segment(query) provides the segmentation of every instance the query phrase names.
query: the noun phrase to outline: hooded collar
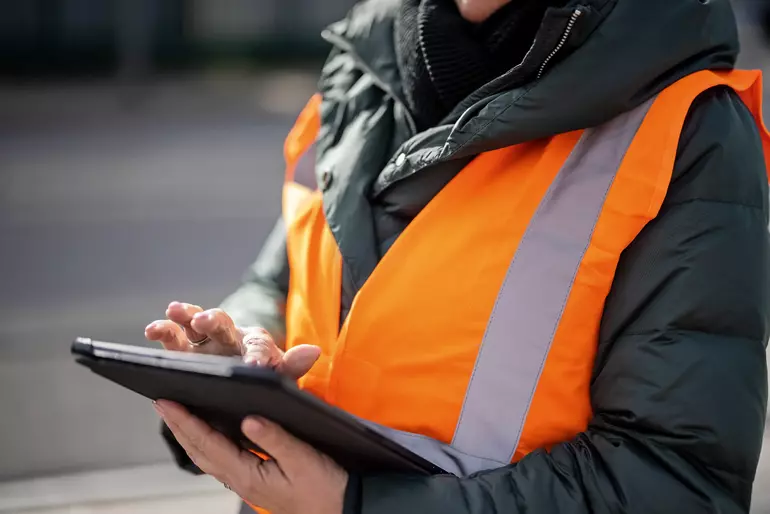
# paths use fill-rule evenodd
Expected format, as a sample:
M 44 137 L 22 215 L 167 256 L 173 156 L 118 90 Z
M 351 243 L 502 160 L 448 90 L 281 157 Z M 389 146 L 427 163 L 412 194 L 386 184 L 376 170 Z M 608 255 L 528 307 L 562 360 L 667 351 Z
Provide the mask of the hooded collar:
M 462 157 L 555 134 L 598 125 L 643 103 L 683 76 L 705 69 L 727 69 L 733 67 L 739 50 L 737 27 L 729 0 L 573 0 L 563 8 L 552 8 L 548 10 L 529 52 L 520 64 L 478 90 L 461 103 L 427 139 L 442 145 L 441 152 L 430 153 L 436 159 Z M 404 103 L 393 37 L 400 0 L 365 0 L 357 4 L 345 19 L 328 27 L 323 36 L 344 51 L 351 53 L 365 70 L 396 100 Z

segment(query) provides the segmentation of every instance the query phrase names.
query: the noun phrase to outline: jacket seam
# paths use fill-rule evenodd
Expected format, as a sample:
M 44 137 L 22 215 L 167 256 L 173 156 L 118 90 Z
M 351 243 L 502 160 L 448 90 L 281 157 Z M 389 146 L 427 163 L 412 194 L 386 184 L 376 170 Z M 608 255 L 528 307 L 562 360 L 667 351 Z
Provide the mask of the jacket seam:
M 757 205 L 749 204 L 744 202 L 701 198 L 695 198 L 673 203 L 663 205 L 662 211 L 670 208 L 682 206 L 694 203 L 704 203 L 728 205 L 764 211 L 763 205 Z
M 587 431 L 598 434 L 607 439 L 607 434 L 611 434 L 620 439 L 627 445 L 632 444 L 639 449 L 649 453 L 652 448 L 668 451 L 686 462 L 688 466 L 693 467 L 700 466 L 712 472 L 719 472 L 728 474 L 732 477 L 744 483 L 751 483 L 751 480 L 744 477 L 738 471 L 725 468 L 721 466 L 710 464 L 706 464 L 699 461 L 693 461 L 690 457 L 692 453 L 680 451 L 656 440 L 658 435 L 668 435 L 664 433 L 660 434 L 656 433 L 652 438 L 647 433 L 637 430 L 629 430 L 612 423 L 612 421 L 607 418 L 598 413 L 597 418 L 603 418 L 602 423 L 605 426 L 598 426 L 592 422 Z
M 763 341 L 763 338 L 751 337 L 751 336 L 728 334 L 698 329 L 671 328 L 661 331 L 628 332 L 618 336 L 616 340 L 618 340 L 631 337 L 650 336 L 656 337 L 662 334 L 703 334 L 729 338 L 734 339 L 741 339 L 751 341 Z

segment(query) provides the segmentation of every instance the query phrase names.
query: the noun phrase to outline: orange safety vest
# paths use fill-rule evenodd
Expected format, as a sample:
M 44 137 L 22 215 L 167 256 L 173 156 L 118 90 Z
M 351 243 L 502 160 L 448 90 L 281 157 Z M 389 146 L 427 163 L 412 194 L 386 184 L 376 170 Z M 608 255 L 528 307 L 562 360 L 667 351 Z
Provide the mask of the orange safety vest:
M 322 347 L 322 357 L 299 383 L 306 390 L 347 411 L 446 470 L 460 476 L 513 463 L 529 453 L 568 440 L 586 429 L 592 413 L 589 391 L 601 317 L 621 253 L 659 212 L 670 182 L 683 124 L 694 99 L 708 88 L 725 85 L 735 89 L 762 127 L 765 156 L 770 154 L 770 141 L 761 119 L 761 73 L 745 71 L 718 72 L 702 71 L 684 78 L 643 105 L 600 126 L 483 153 L 473 160 L 421 211 L 390 248 L 356 296 L 346 320 L 339 329 L 342 257 L 324 216 L 321 195 L 293 182 L 294 168 L 304 152 L 314 143 L 319 127 L 320 96 L 313 97 L 302 113 L 284 145 L 287 168 L 282 212 L 287 226 L 290 284 L 287 307 L 287 347 L 310 343 Z

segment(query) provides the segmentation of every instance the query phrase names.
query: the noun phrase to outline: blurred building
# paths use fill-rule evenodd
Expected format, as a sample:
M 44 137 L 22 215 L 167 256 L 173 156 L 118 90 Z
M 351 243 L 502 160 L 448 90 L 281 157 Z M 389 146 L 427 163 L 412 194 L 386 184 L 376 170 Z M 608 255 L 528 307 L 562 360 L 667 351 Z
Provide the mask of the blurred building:
M 323 27 L 344 15 L 355 1 L 347 0 L 0 0 L 0 74 L 7 76 L 57 75 L 75 73 L 108 73 L 119 71 L 138 73 L 156 69 L 187 67 L 222 59 L 245 59 L 251 61 L 301 60 L 320 57 L 326 47 L 317 35 Z

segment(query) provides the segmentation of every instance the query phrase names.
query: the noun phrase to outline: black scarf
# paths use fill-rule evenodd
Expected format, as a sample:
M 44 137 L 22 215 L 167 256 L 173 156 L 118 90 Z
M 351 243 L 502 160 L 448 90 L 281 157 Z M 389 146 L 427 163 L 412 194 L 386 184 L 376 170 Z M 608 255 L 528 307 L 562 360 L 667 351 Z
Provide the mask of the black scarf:
M 477 89 L 521 62 L 533 41 L 546 9 L 557 2 L 550 0 L 515 0 L 500 9 L 481 24 L 475 25 L 462 18 L 453 0 L 402 0 L 399 14 L 395 26 L 396 51 L 403 84 L 404 97 L 420 131 L 434 126 L 462 100 Z

